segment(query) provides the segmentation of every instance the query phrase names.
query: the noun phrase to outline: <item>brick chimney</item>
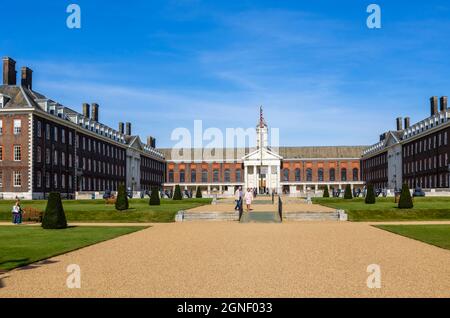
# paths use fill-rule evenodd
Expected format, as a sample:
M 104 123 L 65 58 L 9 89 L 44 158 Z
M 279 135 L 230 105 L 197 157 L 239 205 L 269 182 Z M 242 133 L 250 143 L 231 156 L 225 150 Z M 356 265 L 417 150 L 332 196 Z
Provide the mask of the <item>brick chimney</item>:
M 440 99 L 440 110 L 441 112 L 445 112 L 447 111 L 448 101 L 448 97 L 446 96 L 442 96 Z
M 131 124 L 132 123 L 128 122 L 126 124 L 126 135 L 131 136 Z
M 87 103 L 83 103 L 82 107 L 83 111 L 83 116 L 89 118 L 90 118 L 90 105 Z
M 436 96 L 434 96 L 430 98 L 430 113 L 432 117 L 438 113 L 438 97 Z
M 124 123 L 123 122 L 119 122 L 119 133 L 124 134 Z
M 403 130 L 402 125 L 402 117 L 398 117 L 396 120 L 396 125 L 397 131 Z
M 16 63 L 13 59 L 8 57 L 4 57 L 3 60 L 3 84 L 6 85 L 16 85 L 16 81 L 17 73 L 15 67 Z
M 152 136 L 148 136 L 147 139 L 147 145 L 153 148 L 157 147 L 156 146 L 156 139 L 153 137 Z
M 32 90 L 32 75 L 33 71 L 30 68 L 26 67 L 22 67 L 21 70 L 21 84 L 22 86 L 31 90 Z
M 99 117 L 99 105 L 96 103 L 92 103 L 91 105 L 92 107 L 92 111 L 91 116 L 92 120 L 96 121 L 97 123 L 99 120 L 98 121 Z
M 410 127 L 410 117 L 405 117 L 404 120 L 404 128 L 407 129 Z

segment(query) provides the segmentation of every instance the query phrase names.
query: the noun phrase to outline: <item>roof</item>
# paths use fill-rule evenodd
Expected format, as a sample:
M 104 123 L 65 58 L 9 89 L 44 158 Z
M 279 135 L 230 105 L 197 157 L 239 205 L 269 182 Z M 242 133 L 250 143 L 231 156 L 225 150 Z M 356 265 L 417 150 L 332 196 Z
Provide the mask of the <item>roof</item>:
M 309 146 L 307 147 L 280 147 L 278 154 L 285 159 L 297 159 L 308 158 L 312 159 L 342 158 L 360 158 L 362 154 L 363 150 L 367 148 L 367 146 Z M 216 159 L 223 159 L 226 153 L 233 153 L 233 159 L 240 159 L 257 148 L 226 148 L 216 149 L 215 153 L 211 157 L 210 149 L 204 148 L 204 153 L 203 160 Z M 172 148 L 162 148 L 157 150 L 162 152 L 167 160 L 172 160 Z M 196 149 L 190 149 L 191 154 L 190 158 L 194 159 L 194 151 L 202 151 L 198 148 Z M 173 149 L 176 151 L 180 151 L 180 155 L 184 155 L 183 154 L 181 149 Z

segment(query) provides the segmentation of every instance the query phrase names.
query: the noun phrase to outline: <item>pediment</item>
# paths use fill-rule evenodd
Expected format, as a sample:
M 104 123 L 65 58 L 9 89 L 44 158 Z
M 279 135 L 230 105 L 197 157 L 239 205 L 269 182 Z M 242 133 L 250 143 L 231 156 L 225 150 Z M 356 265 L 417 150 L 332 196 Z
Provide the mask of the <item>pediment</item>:
M 280 160 L 283 158 L 282 157 L 269 150 L 265 148 L 261 149 L 258 149 L 247 155 L 243 157 L 243 160 L 261 160 L 259 159 L 268 160 Z

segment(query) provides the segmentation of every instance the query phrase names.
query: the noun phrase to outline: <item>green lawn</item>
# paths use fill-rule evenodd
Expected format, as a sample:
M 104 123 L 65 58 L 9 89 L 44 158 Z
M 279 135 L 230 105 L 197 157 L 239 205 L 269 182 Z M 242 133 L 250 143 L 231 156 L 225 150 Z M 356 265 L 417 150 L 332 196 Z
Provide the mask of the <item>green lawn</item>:
M 377 225 L 378 228 L 401 235 L 410 238 L 424 242 L 433 245 L 446 249 L 450 250 L 450 225 L 446 224 L 440 225 Z
M 38 226 L 22 226 L 0 226 L 0 270 L 8 270 L 48 258 L 103 241 L 146 228 L 141 226 L 125 227 L 72 227 L 62 230 L 45 230 Z
M 363 198 L 355 198 L 351 200 L 347 200 L 340 198 L 314 198 L 312 202 L 333 208 L 345 210 L 348 213 L 350 221 L 385 221 L 428 220 L 450 220 L 450 197 L 428 197 L 414 198 L 414 209 L 398 209 L 393 197 L 389 198 L 377 198 L 376 204 L 365 204 Z
M 68 222 L 173 222 L 175 214 L 180 210 L 184 210 L 211 203 L 211 199 L 198 199 L 194 198 L 192 199 L 185 199 L 178 201 L 163 199 L 160 206 L 149 206 L 149 199 L 135 199 L 129 200 L 130 210 L 118 212 L 113 205 L 106 205 L 104 200 L 63 200 L 64 209 Z M 0 221 L 11 221 L 11 209 L 14 203 L 13 201 L 5 200 L 0 200 Z M 32 207 L 44 211 L 46 204 L 45 200 L 24 201 L 21 201 L 22 207 Z

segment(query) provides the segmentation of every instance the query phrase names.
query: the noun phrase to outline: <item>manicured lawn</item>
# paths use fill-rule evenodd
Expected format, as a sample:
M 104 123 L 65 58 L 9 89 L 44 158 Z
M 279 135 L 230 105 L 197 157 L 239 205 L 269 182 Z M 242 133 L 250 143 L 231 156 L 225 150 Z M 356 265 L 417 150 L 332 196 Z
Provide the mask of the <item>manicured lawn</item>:
M 444 224 L 440 225 L 377 225 L 378 228 L 401 235 L 407 237 L 427 243 L 433 245 L 446 249 L 450 250 L 450 225 Z
M 340 198 L 314 198 L 312 202 L 333 208 L 345 210 L 348 213 L 350 221 L 394 221 L 417 220 L 450 220 L 450 197 L 434 197 L 414 198 L 414 209 L 398 209 L 393 197 L 389 198 L 377 198 L 376 204 L 365 204 L 363 198 L 355 198 L 351 200 L 347 200 Z
M 103 241 L 146 228 L 141 226 L 125 227 L 72 227 L 62 230 L 45 230 L 38 226 L 20 226 L 0 226 L 0 270 L 8 270 L 48 258 Z
M 68 222 L 173 222 L 175 214 L 180 210 L 188 209 L 211 203 L 211 199 L 186 199 L 178 201 L 163 199 L 160 206 L 149 206 L 149 199 L 133 199 L 129 201 L 130 210 L 118 212 L 113 205 L 107 205 L 104 200 L 63 200 L 63 204 Z M 14 203 L 13 201 L 2 201 L 0 203 L 0 221 L 11 221 L 11 209 Z M 21 201 L 22 207 L 32 207 L 44 211 L 46 204 L 46 200 L 35 200 L 33 201 Z

